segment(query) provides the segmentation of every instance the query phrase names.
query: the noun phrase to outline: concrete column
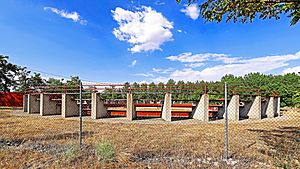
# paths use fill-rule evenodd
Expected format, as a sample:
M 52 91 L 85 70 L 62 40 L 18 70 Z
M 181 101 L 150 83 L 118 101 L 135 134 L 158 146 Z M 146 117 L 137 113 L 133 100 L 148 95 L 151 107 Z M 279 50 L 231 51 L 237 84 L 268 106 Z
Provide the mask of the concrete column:
M 100 95 L 98 93 L 94 92 L 92 93 L 91 104 L 91 118 L 93 119 L 97 119 L 101 118 L 106 117 L 108 116 L 107 109 L 104 105 L 104 101 L 100 99 Z
M 77 101 L 74 99 L 72 99 L 72 95 L 68 94 L 62 94 L 62 117 L 67 118 L 65 117 L 70 117 L 79 116 L 79 107 L 77 105 Z
M 136 112 L 133 100 L 133 96 L 132 93 L 127 93 L 127 107 L 126 116 L 128 120 L 132 120 L 136 118 Z
M 193 118 L 199 120 L 206 122 L 210 121 L 209 120 L 209 98 L 208 94 L 203 94 L 201 97 L 201 98 L 196 108 L 194 113 Z
M 168 93 L 165 94 L 165 95 L 163 107 L 162 112 L 162 118 L 163 120 L 171 122 L 171 118 L 172 116 L 171 112 L 172 100 L 172 94 Z
M 24 94 L 26 95 L 23 95 L 23 110 L 24 112 L 28 112 L 28 99 L 29 95 L 28 94 Z
M 239 95 L 233 95 L 229 103 L 228 108 L 228 119 L 231 120 L 239 120 Z
M 280 97 L 277 97 L 277 116 L 281 116 L 280 109 Z
M 261 106 L 262 108 L 261 103 L 261 96 L 256 96 L 250 108 L 248 115 L 249 119 L 261 119 L 262 117 L 262 113 L 261 108 L 262 110 Z
M 55 101 L 51 101 L 50 96 L 49 94 L 42 94 L 44 93 L 40 94 L 40 114 L 41 116 L 54 115 L 60 115 L 61 113 L 61 111 L 59 110 L 57 110 L 57 105 Z
M 28 94 L 27 107 L 27 113 L 31 114 L 35 114 L 39 113 L 40 109 L 40 106 L 38 98 L 39 98 L 39 95 Z
M 267 102 L 267 106 L 266 111 L 267 118 L 274 118 L 276 113 L 277 113 L 277 107 L 276 109 L 277 105 L 274 97 L 270 97 Z

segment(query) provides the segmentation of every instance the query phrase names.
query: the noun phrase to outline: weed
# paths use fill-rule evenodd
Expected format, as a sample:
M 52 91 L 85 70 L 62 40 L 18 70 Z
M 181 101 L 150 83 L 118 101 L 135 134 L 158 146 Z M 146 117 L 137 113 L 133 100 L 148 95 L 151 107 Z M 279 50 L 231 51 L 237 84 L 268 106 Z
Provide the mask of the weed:
M 80 149 L 80 147 L 78 145 L 74 144 L 69 144 L 71 145 L 67 145 L 66 149 L 63 154 L 63 158 L 67 160 L 68 161 L 72 161 L 78 156 Z
M 111 142 L 104 140 L 96 144 L 95 149 L 95 153 L 99 161 L 100 160 L 104 160 L 104 161 L 113 159 L 113 158 L 115 155 L 115 150 Z

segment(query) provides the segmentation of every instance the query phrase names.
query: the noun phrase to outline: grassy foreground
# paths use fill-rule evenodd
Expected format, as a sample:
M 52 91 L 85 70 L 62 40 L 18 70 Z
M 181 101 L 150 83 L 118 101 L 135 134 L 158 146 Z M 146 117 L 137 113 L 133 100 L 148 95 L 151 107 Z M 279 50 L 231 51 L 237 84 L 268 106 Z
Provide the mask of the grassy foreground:
M 222 160 L 224 141 L 224 124 L 149 124 L 127 123 L 115 123 L 88 121 L 83 121 L 84 137 L 84 145 L 81 150 L 78 146 L 78 130 L 79 126 L 77 120 L 67 120 L 60 118 L 47 118 L 29 115 L 25 116 L 18 116 L 13 113 L 5 112 L 0 113 L 0 168 L 300 168 L 300 114 L 299 110 L 291 110 L 284 112 L 284 116 L 278 119 L 247 122 L 243 122 L 236 124 L 230 124 L 229 141 L 229 155 L 231 159 L 227 161 Z

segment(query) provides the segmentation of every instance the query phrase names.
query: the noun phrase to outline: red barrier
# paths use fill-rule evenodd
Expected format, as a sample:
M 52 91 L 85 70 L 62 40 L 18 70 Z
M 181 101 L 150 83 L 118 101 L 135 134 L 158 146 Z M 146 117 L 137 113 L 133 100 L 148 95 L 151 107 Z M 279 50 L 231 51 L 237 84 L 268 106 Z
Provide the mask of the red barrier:
M 23 105 L 23 93 L 19 92 L 0 92 L 0 106 L 5 107 L 22 107 Z

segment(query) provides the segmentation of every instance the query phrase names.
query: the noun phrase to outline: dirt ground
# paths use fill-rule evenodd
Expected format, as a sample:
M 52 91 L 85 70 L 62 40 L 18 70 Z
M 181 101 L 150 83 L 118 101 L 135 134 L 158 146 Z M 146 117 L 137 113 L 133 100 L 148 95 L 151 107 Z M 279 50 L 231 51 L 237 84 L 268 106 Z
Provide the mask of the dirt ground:
M 77 118 L 64 119 L 56 116 L 46 117 L 41 117 L 37 115 L 28 115 L 17 111 L 9 112 L 0 112 L 0 168 L 300 168 L 300 111 L 296 109 L 289 109 L 282 112 L 284 116 L 271 119 L 265 119 L 257 121 L 244 121 L 229 124 L 229 160 L 223 160 L 224 148 L 224 126 L 222 122 L 198 123 L 192 121 L 164 123 L 159 120 L 154 120 L 133 122 L 121 122 L 121 120 L 92 120 L 85 117 L 83 124 L 83 147 L 68 154 L 70 145 L 74 146 L 79 143 L 79 124 Z M 111 143 L 115 151 L 113 159 L 101 160 L 95 153 L 96 145 L 104 140 Z

